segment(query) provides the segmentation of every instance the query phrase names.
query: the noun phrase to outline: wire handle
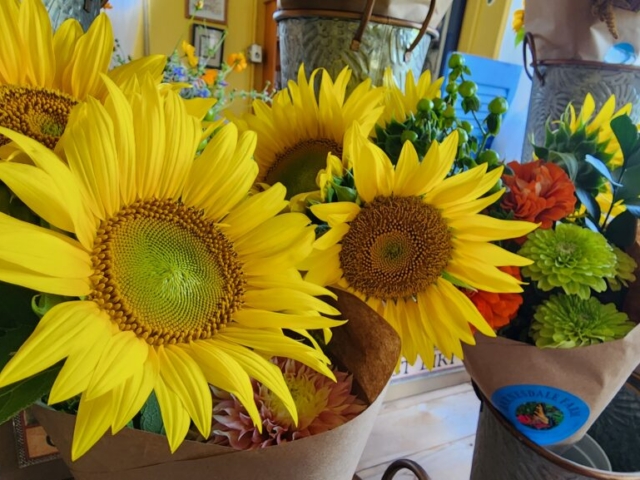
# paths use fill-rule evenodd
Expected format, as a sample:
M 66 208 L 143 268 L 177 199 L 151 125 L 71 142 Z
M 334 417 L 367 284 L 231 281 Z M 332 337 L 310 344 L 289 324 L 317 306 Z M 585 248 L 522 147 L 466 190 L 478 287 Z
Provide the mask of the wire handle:
M 533 75 L 529 71 L 527 67 L 527 45 L 531 53 L 531 63 L 533 70 L 533 72 L 540 82 L 544 87 L 545 79 L 538 67 L 539 65 L 537 57 L 536 49 L 535 44 L 535 36 L 530 32 L 526 32 L 523 43 L 523 63 L 526 74 L 530 80 L 533 80 Z
M 392 480 L 395 475 L 401 470 L 406 469 L 412 472 L 416 476 L 418 480 L 431 480 L 429 476 L 423 468 L 419 464 L 414 461 L 407 459 L 400 459 L 391 463 L 383 475 L 381 480 Z

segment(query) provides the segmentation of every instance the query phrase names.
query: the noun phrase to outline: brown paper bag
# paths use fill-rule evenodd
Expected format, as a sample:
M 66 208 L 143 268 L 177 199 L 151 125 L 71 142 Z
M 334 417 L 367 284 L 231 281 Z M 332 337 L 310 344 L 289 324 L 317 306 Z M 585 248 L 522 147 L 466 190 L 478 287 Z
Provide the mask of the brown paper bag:
M 239 451 L 226 447 L 189 441 L 185 441 L 174 454 L 170 454 L 167 439 L 163 436 L 127 428 L 114 436 L 107 434 L 86 454 L 74 463 L 70 459 L 70 449 L 75 417 L 43 407 L 34 407 L 34 413 L 59 449 L 76 480 L 173 480 L 178 479 L 201 480 L 351 480 L 383 400 L 383 391 L 396 365 L 400 352 L 400 339 L 388 323 L 352 294 L 336 291 L 340 297 L 337 302 L 327 300 L 339 309 L 348 321 L 345 325 L 333 330 L 334 336 L 329 346 L 330 353 L 338 363 L 353 374 L 355 382 L 361 389 L 361 397 L 371 405 L 355 419 L 331 431 L 280 445 L 252 451 Z
M 526 3 L 525 18 L 525 28 L 528 33 L 532 33 L 534 38 L 537 61 L 560 60 L 577 60 L 603 62 L 608 51 L 615 44 L 626 42 L 632 45 L 636 53 L 640 52 L 640 13 L 615 7 L 614 11 L 617 29 L 619 36 L 617 40 L 611 35 L 605 22 L 591 13 L 591 0 L 563 0 L 554 2 L 534 0 Z
M 401 20 L 418 24 L 422 24 L 426 18 L 431 0 L 375 0 L 372 20 L 381 23 L 386 23 L 385 19 L 392 19 Z M 278 10 L 313 10 L 318 12 L 314 15 L 319 15 L 322 11 L 345 12 L 362 15 L 365 10 L 367 0 L 278 0 Z M 436 3 L 433 15 L 429 23 L 429 27 L 436 28 L 442 20 L 449 9 L 453 0 L 434 0 Z
M 540 445 L 549 446 L 569 445 L 580 440 L 610 402 L 640 362 L 640 325 L 622 339 L 591 346 L 569 349 L 540 349 L 534 346 L 500 337 L 491 338 L 476 333 L 477 346 L 464 346 L 464 363 L 467 370 L 486 398 L 521 432 Z

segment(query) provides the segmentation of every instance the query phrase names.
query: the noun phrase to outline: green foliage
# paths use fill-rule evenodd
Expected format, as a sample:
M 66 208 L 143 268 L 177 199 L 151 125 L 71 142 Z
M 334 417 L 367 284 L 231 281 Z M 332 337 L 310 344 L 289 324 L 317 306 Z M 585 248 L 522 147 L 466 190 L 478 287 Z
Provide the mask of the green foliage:
M 140 429 L 149 432 L 160 434 L 164 434 L 165 432 L 159 404 L 155 393 L 152 392 L 149 398 L 141 410 L 140 419 Z
M 489 104 L 490 113 L 482 120 L 478 119 L 476 113 L 481 109 L 481 103 L 477 93 L 477 84 L 470 79 L 471 72 L 462 55 L 453 53 L 449 61 L 450 72 L 444 89 L 446 93 L 445 98 L 421 99 L 418 104 L 416 113 L 408 116 L 404 122 L 392 121 L 384 127 L 376 126 L 376 144 L 385 151 L 395 165 L 398 160 L 403 144 L 407 141 L 411 142 L 421 158 L 425 156 L 433 140 L 441 142 L 450 134 L 457 130 L 459 137 L 459 142 L 455 165 L 451 173 L 463 171 L 486 162 L 490 171 L 501 164 L 495 152 L 485 155 L 488 140 L 499 133 L 502 123 L 502 118 L 508 107 L 506 99 L 499 97 L 492 99 Z M 480 139 L 470 134 L 474 128 L 468 121 L 459 119 L 456 114 L 456 107 L 458 103 L 465 113 L 472 113 L 478 128 L 481 132 Z

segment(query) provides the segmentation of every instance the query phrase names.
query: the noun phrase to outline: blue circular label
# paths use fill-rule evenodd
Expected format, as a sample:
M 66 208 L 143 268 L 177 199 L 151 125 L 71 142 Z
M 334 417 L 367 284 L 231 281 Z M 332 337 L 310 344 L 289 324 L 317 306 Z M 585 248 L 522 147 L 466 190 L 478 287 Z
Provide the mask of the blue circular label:
M 540 445 L 548 445 L 560 442 L 571 436 L 581 428 L 589 418 L 590 410 L 587 404 L 581 399 L 572 394 L 557 388 L 540 385 L 526 385 L 512 385 L 501 388 L 495 391 L 491 399 L 494 406 L 513 424 L 516 429 Z

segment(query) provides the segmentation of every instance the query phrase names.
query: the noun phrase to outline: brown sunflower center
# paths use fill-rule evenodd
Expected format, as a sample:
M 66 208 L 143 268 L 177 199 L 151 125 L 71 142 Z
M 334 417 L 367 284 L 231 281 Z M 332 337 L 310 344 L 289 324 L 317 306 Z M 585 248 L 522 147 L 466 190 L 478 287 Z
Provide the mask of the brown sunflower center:
M 51 149 L 55 147 L 66 126 L 69 115 L 72 109 L 78 102 L 70 96 L 55 90 L 37 87 L 22 87 L 7 85 L 0 87 L 0 126 L 14 130 L 36 140 Z M 9 143 L 9 139 L 0 134 L 0 146 Z
M 123 209 L 111 218 L 101 223 L 95 240 L 92 258 L 95 274 L 92 279 L 94 287 L 91 297 L 117 323 L 121 330 L 131 330 L 152 345 L 183 342 L 211 337 L 228 323 L 233 315 L 242 305 L 245 281 L 241 265 L 232 244 L 214 224 L 203 217 L 201 213 L 168 200 L 138 201 Z
M 272 166 L 268 170 L 263 181 L 270 185 L 280 182 L 287 188 L 287 200 L 300 193 L 311 192 L 317 190 L 316 179 L 318 172 L 326 166 L 327 156 L 329 152 L 338 157 L 342 157 L 342 145 L 330 139 L 308 139 L 300 142 L 277 155 Z
M 435 282 L 439 278 L 450 261 L 453 248 L 448 226 L 436 208 L 423 202 L 419 197 L 377 197 L 370 203 L 365 205 L 350 225 L 350 231 L 343 237 L 340 262 L 345 278 L 352 287 L 366 296 L 385 300 L 411 297 Z

